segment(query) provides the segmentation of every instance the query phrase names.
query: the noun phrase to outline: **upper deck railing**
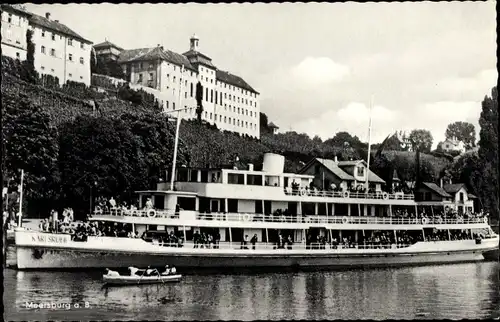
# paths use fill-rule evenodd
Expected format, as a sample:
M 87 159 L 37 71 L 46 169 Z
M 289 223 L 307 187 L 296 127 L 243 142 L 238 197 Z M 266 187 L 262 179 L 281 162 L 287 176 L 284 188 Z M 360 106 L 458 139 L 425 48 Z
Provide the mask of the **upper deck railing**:
M 471 217 L 467 218 L 463 217 L 454 218 L 444 217 L 426 217 L 414 218 L 362 216 L 336 216 L 314 215 L 296 215 L 292 216 L 278 215 L 267 215 L 252 213 L 196 213 L 193 219 L 197 220 L 212 221 L 239 222 L 287 223 L 335 224 L 357 224 L 402 225 L 407 225 L 466 224 L 477 224 L 488 223 L 487 217 Z M 156 210 L 152 209 L 146 210 L 129 210 L 113 209 L 109 212 L 105 213 L 94 213 L 94 215 L 122 216 L 129 217 L 140 217 L 172 219 L 180 219 L 181 212 L 177 213 L 171 210 Z
M 342 191 L 325 190 L 307 189 L 297 189 L 285 188 L 284 191 L 286 195 L 309 196 L 340 198 L 368 199 L 398 200 L 414 200 L 414 194 L 406 194 L 402 192 L 393 193 L 389 193 L 381 191 L 366 193 L 368 192 Z

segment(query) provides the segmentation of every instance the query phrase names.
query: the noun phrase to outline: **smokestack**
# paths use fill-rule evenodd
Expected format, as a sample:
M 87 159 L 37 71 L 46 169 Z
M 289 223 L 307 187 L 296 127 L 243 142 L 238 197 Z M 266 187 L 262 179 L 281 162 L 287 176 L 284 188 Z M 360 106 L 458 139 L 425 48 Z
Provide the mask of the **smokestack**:
M 46 12 L 45 15 L 46 19 L 49 19 L 50 21 L 50 14 L 51 16 L 50 12 Z

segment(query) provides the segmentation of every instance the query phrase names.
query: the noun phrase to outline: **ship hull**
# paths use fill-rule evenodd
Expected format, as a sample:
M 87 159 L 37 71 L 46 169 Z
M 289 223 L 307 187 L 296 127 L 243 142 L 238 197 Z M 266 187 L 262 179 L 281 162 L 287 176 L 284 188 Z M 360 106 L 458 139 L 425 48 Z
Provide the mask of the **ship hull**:
M 18 269 L 66 269 L 89 268 L 125 268 L 131 266 L 135 267 L 174 265 L 180 268 L 215 269 L 250 268 L 329 268 L 415 265 L 462 262 L 484 261 L 483 253 L 498 248 L 498 237 L 477 242 L 472 240 L 429 242 L 421 242 L 402 248 L 393 247 L 385 249 L 378 248 L 364 249 L 353 248 L 333 249 L 305 249 L 302 244 L 296 245 L 291 249 L 275 249 L 259 245 L 254 249 L 241 249 L 237 246 L 229 244 L 220 244 L 220 249 L 194 248 L 192 244 L 184 247 L 167 247 L 151 244 L 140 239 L 105 237 L 89 237 L 88 241 L 82 242 L 72 241 L 69 235 L 64 235 L 29 232 L 16 232 L 16 265 Z
M 38 248 L 17 247 L 17 269 L 40 269 L 57 268 L 61 269 L 90 268 L 122 268 L 132 266 L 142 267 L 146 265 L 161 267 L 167 264 L 182 268 L 277 268 L 281 267 L 302 268 L 329 268 L 419 265 L 463 262 L 484 261 L 483 252 L 470 250 L 462 251 L 419 253 L 406 253 L 350 254 L 314 254 L 314 250 L 309 254 L 287 254 L 265 255 L 242 254 L 238 255 L 208 254 L 140 254 L 117 251 L 104 252 L 100 251 Z

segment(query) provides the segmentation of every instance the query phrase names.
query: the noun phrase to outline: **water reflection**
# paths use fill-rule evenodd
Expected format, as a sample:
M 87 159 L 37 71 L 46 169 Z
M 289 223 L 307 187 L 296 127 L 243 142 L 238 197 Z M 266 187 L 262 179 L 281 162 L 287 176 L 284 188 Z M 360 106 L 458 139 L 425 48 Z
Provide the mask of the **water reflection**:
M 289 319 L 421 319 L 492 318 L 500 316 L 499 308 L 500 302 L 498 274 L 499 263 L 485 263 L 391 269 L 250 275 L 233 275 L 185 276 L 182 282 L 177 284 L 141 285 L 103 288 L 100 273 L 52 272 L 19 272 L 4 269 L 4 300 L 6 320 L 57 319 L 131 319 L 200 320 L 239 319 L 243 320 L 266 319 L 272 320 Z M 91 310 L 34 310 L 25 308 L 26 301 L 80 303 L 89 302 Z

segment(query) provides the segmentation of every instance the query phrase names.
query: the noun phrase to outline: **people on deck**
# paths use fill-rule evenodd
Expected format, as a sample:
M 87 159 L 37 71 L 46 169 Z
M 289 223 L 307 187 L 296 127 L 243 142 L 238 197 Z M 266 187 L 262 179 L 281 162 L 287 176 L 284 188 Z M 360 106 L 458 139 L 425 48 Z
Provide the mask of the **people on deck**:
M 258 234 L 254 234 L 254 235 L 251 239 L 250 241 L 252 245 L 252 249 L 255 250 L 255 245 L 258 240 L 257 235 Z

